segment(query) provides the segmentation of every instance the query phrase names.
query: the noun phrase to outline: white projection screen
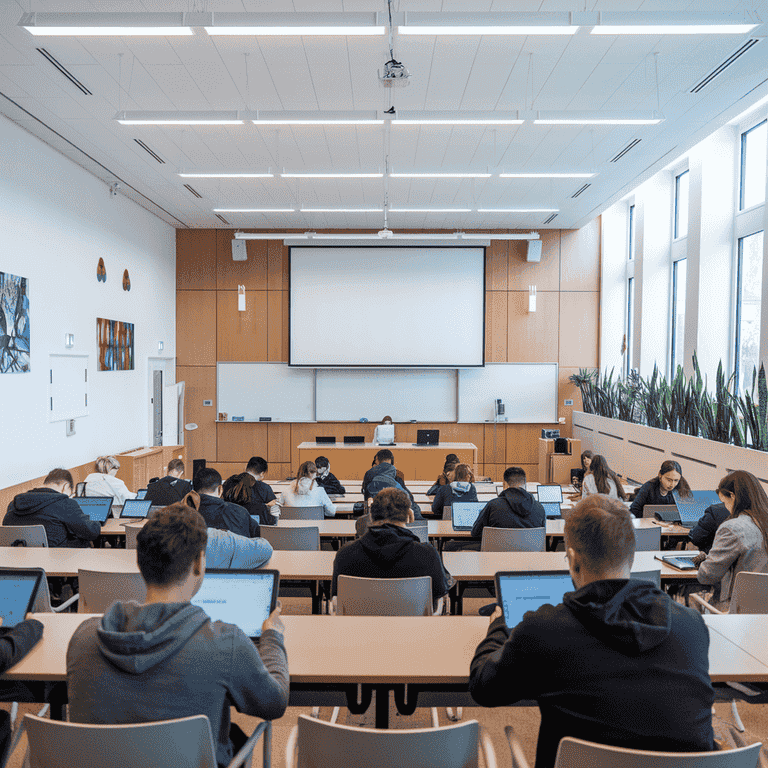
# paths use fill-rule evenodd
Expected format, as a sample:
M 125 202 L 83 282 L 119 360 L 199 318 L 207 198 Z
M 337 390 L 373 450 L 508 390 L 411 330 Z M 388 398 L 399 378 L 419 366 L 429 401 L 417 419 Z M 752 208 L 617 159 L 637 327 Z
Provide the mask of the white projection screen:
M 471 367 L 484 365 L 485 277 L 485 255 L 483 247 L 335 247 L 292 247 L 290 253 L 290 365 L 318 367 Z

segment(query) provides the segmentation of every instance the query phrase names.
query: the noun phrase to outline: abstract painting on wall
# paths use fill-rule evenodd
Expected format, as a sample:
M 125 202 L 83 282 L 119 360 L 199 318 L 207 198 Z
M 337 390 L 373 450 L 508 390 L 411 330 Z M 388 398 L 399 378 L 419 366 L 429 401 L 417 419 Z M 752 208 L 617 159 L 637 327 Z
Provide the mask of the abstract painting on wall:
M 0 272 L 0 373 L 11 373 L 28 372 L 30 368 L 30 341 L 28 279 L 7 273 Z
M 115 370 L 134 370 L 134 324 L 119 321 L 97 318 L 97 328 L 99 353 L 98 370 L 102 371 Z

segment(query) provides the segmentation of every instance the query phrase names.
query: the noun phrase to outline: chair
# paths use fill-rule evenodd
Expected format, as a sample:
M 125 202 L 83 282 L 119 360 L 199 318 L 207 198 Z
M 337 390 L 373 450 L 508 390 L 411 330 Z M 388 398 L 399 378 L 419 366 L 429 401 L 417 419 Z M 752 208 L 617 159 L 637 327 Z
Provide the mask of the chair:
M 587 765 L 591 768 L 756 768 L 762 743 L 758 743 L 731 750 L 689 753 L 645 751 L 598 744 L 571 737 L 563 737 L 559 745 L 554 768 L 582 768 Z M 530 768 L 512 726 L 506 726 L 505 731 L 512 754 L 512 768 Z
M 444 506 L 443 508 L 442 521 L 452 521 L 452 506 Z
M 22 546 L 33 547 L 48 547 L 48 543 L 46 531 L 44 525 L 6 526 L 2 525 L 0 528 L 0 547 Z
M 481 551 L 492 552 L 544 552 L 546 543 L 546 531 L 545 527 L 537 528 L 502 528 L 484 527 L 482 532 Z
M 661 589 L 661 568 L 644 571 L 632 571 L 630 575 L 630 579 L 647 581 L 653 584 L 657 589 Z
M 29 739 L 30 768 L 124 768 L 131 766 L 152 768 L 217 768 L 213 739 L 208 719 L 205 714 L 165 721 L 120 725 L 93 725 L 47 720 L 27 714 L 23 720 Z M 264 735 L 264 767 L 269 768 L 271 761 L 271 722 L 265 721 L 258 725 L 246 743 L 229 764 L 228 768 L 250 765 L 250 758 L 258 740 Z
M 320 544 L 319 527 L 310 526 L 304 527 L 282 527 L 261 525 L 261 536 L 271 544 L 274 550 L 280 550 L 303 551 L 307 550 L 314 551 L 320 550 Z
M 635 528 L 636 551 L 659 551 L 661 548 L 661 529 L 658 525 L 650 528 Z
M 140 573 L 118 573 L 95 571 L 78 569 L 78 575 L 80 598 L 78 609 L 78 613 L 93 613 L 98 614 L 105 613 L 114 602 L 119 600 L 124 601 L 133 600 L 140 603 L 144 602 L 146 598 L 146 587 Z
M 485 768 L 496 768 L 496 759 L 491 740 L 476 720 L 434 729 L 407 729 L 399 730 L 369 729 L 329 723 L 299 714 L 297 725 L 291 731 L 286 746 L 286 768 L 313 768 L 342 765 L 346 768 L 400 768 L 419 765 L 434 768 L 477 768 L 479 764 L 478 753 L 482 753 Z
M 75 490 L 75 497 L 86 497 L 86 488 L 87 482 L 77 482 Z
M 431 616 L 433 612 L 431 576 L 398 579 L 392 578 L 368 578 L 340 575 L 337 584 L 337 615 L 384 616 Z
M 143 524 L 128 524 L 124 526 L 126 537 L 126 549 L 137 549 L 137 537 L 139 532 L 143 528 Z
M 280 517 L 286 520 L 323 520 L 325 516 L 324 511 L 324 507 L 320 506 L 300 507 L 289 507 L 285 506 L 280 508 L 281 512 Z

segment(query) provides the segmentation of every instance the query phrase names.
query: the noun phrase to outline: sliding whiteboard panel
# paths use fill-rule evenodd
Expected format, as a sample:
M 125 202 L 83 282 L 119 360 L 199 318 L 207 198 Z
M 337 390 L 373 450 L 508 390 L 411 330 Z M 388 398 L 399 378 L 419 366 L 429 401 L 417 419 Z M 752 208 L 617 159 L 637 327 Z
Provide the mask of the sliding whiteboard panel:
M 241 416 L 247 421 L 257 421 L 262 417 L 269 417 L 274 421 L 306 422 L 314 420 L 314 370 L 290 368 L 287 364 L 220 362 L 217 367 L 217 413 L 227 413 L 229 421 Z
M 396 422 L 406 422 L 414 419 L 423 422 L 456 422 L 456 370 L 415 370 L 365 370 L 321 369 L 317 372 L 317 421 L 358 421 L 361 417 L 378 423 L 387 414 Z
M 61 421 L 88 416 L 88 355 L 62 355 L 52 354 L 49 358 L 49 398 L 48 402 L 49 422 Z
M 459 370 L 459 423 L 479 423 L 494 420 L 494 407 L 496 399 L 501 399 L 505 407 L 504 419 L 510 423 L 558 423 L 558 365 L 554 363 L 533 364 L 515 363 L 486 364 L 485 368 Z

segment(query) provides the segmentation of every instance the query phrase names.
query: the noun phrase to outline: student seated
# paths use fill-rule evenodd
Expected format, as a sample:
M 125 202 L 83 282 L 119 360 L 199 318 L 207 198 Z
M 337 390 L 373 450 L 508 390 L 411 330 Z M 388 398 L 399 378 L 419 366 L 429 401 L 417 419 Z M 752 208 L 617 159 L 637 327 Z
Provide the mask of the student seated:
M 200 506 L 198 510 L 204 519 L 208 527 L 229 531 L 250 538 L 260 537 L 260 527 L 258 522 L 250 516 L 245 508 L 237 504 L 226 501 L 221 498 L 223 489 L 221 476 L 217 470 L 208 467 L 198 471 L 193 480 L 194 489 L 200 496 Z
M 439 487 L 431 506 L 432 513 L 442 514 L 444 506 L 452 506 L 454 501 L 465 502 L 477 502 L 477 492 L 474 484 L 474 476 L 469 466 L 465 464 L 457 464 L 448 474 L 449 484 Z
M 86 486 L 85 495 L 91 497 L 101 497 L 112 496 L 116 505 L 123 505 L 126 499 L 135 499 L 137 494 L 129 490 L 123 480 L 115 476 L 120 467 L 119 461 L 113 456 L 105 456 L 97 459 L 95 463 L 95 472 L 88 475 L 85 479 Z
M 579 469 L 573 470 L 571 471 L 572 483 L 577 491 L 580 491 L 582 487 L 584 478 L 589 472 L 593 452 L 587 449 L 581 453 L 580 462 L 581 465 Z
M 730 514 L 726 506 L 722 503 L 710 505 L 705 511 L 704 514 L 690 531 L 688 535 L 689 540 L 703 553 L 708 553 L 712 546 L 717 531 L 720 525 L 728 518 Z
M 276 524 L 279 514 L 277 498 L 273 490 L 264 480 L 268 467 L 267 461 L 261 457 L 253 456 L 249 461 L 246 467 L 246 472 L 253 477 L 255 482 L 251 488 L 251 501 L 246 507 L 251 515 L 258 516 L 261 524 L 272 525 Z
M 323 488 L 328 495 L 344 495 L 346 491 L 337 478 L 330 471 L 330 463 L 327 457 L 320 456 L 315 459 L 315 464 L 318 473 L 316 479 L 317 484 Z
M 344 546 L 336 553 L 333 570 L 332 595 L 337 595 L 338 575 L 345 575 L 369 578 L 409 578 L 423 576 L 431 576 L 435 611 L 439 612 L 438 600 L 446 594 L 455 581 L 444 568 L 437 551 L 432 545 L 420 542 L 417 536 L 407 528 L 406 524 L 413 521 L 413 515 L 407 494 L 400 489 L 388 488 L 381 491 L 374 497 L 371 507 L 369 527 L 362 537 Z
M 151 500 L 153 506 L 166 506 L 182 500 L 193 489 L 192 482 L 183 479 L 185 468 L 182 459 L 174 459 L 169 462 L 166 476 L 148 485 L 145 498 Z
M 373 466 L 365 474 L 362 483 L 362 490 L 365 500 L 374 496 L 381 490 L 385 488 L 398 488 L 402 489 L 396 478 L 397 472 L 394 465 L 394 457 L 392 451 L 388 449 L 381 449 L 375 454 Z
M 62 547 L 79 548 L 88 547 L 91 542 L 99 537 L 101 529 L 99 522 L 90 520 L 82 511 L 76 501 L 71 498 L 74 484 L 71 473 L 65 469 L 53 469 L 45 478 L 43 487 L 18 494 L 10 503 L 2 525 L 12 526 L 41 525 L 45 528 L 49 547 Z
M 414 500 L 413 495 L 405 485 L 403 473 L 397 469 L 396 478 L 398 483 L 404 492 L 408 495 L 411 509 L 413 515 L 414 521 L 422 521 L 425 519 L 421 513 L 420 506 Z M 367 530 L 371 522 L 371 514 L 369 512 L 356 518 L 355 525 L 356 537 L 359 538 L 363 536 Z
M 657 476 L 643 484 L 638 490 L 629 510 L 636 518 L 642 518 L 644 505 L 653 505 L 676 504 L 673 491 L 677 490 L 680 496 L 689 498 L 691 491 L 688 483 L 684 478 L 680 464 L 672 460 L 667 460 L 662 463 Z
M 730 516 L 718 527 L 710 552 L 698 558 L 698 582 L 716 587 L 710 603 L 719 610 L 725 612 L 729 610 L 735 576 L 741 571 L 768 573 L 768 497 L 760 482 L 751 473 L 740 470 L 729 474 L 720 481 L 717 491 Z
M 67 650 L 67 681 L 69 697 L 69 717 L 72 722 L 96 724 L 129 724 L 172 719 L 204 714 L 210 722 L 218 766 L 226 766 L 248 737 L 230 721 L 230 707 L 248 715 L 269 720 L 281 717 L 288 705 L 289 675 L 279 607 L 265 620 L 258 648 L 236 625 L 212 621 L 202 608 L 189 604 L 203 582 L 206 565 L 206 524 L 196 511 L 179 504 L 155 512 L 137 536 L 137 562 L 147 589 L 145 604 L 116 601 L 103 616 L 87 619 L 75 632 Z
M 444 551 L 460 551 L 464 550 L 479 551 L 481 546 L 482 532 L 485 527 L 504 528 L 545 528 L 546 516 L 543 506 L 526 490 L 526 473 L 521 467 L 508 467 L 503 474 L 504 489 L 498 497 L 488 502 L 476 520 L 471 532 L 471 540 L 457 540 L 445 542 Z
M 435 482 L 426 493 L 427 496 L 433 496 L 436 494 L 440 487 L 451 484 L 448 475 L 459 463 L 459 461 L 455 454 L 448 454 L 445 461 L 442 474 L 440 474 Z
M 310 461 L 302 464 L 299 468 L 296 479 L 281 494 L 280 506 L 300 507 L 323 506 L 325 517 L 335 517 L 336 508 L 329 498 L 325 490 L 317 484 L 317 469 L 314 463 Z
M 591 460 L 590 467 L 590 473 L 585 477 L 582 487 L 582 499 L 592 494 L 602 494 L 614 499 L 626 500 L 627 496 L 620 478 L 611 470 L 603 456 L 599 455 L 594 455 Z
M 516 627 L 506 627 L 501 606 L 496 607 L 485 639 L 479 645 L 471 662 L 469 692 L 480 706 L 509 706 L 522 699 L 537 699 L 541 715 L 535 768 L 552 768 L 561 738 L 570 736 L 598 743 L 641 750 L 692 752 L 714 750 L 711 708 L 715 697 L 709 678 L 708 654 L 709 634 L 700 614 L 675 602 L 648 582 L 629 579 L 636 543 L 630 514 L 622 504 L 603 495 L 593 495 L 575 505 L 565 522 L 566 556 L 575 591 L 565 593 L 562 603 L 528 612 Z

